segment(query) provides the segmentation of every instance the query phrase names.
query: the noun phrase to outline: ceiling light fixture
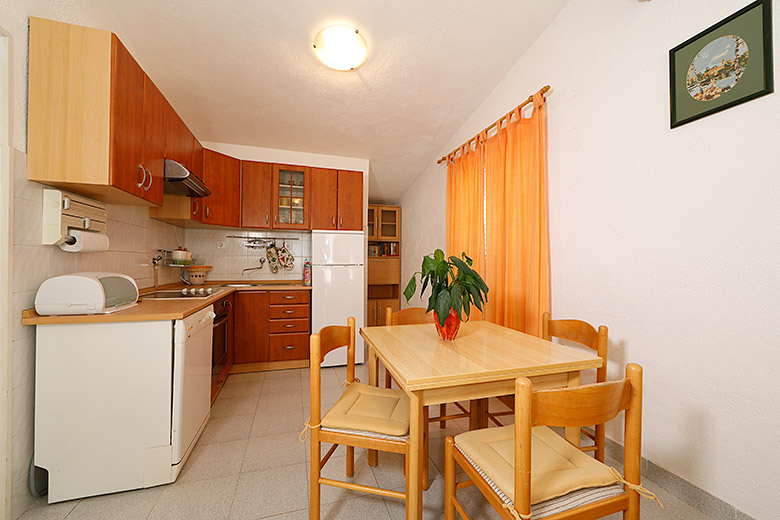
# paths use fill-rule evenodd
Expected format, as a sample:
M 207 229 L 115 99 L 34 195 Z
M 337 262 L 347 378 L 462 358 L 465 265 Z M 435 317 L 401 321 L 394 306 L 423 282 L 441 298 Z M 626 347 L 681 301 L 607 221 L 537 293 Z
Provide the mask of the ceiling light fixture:
M 315 54 L 322 63 L 333 69 L 343 71 L 352 70 L 358 67 L 365 61 L 367 54 L 367 45 L 365 39 L 361 36 L 356 28 L 341 24 L 324 27 L 317 35 L 313 44 Z

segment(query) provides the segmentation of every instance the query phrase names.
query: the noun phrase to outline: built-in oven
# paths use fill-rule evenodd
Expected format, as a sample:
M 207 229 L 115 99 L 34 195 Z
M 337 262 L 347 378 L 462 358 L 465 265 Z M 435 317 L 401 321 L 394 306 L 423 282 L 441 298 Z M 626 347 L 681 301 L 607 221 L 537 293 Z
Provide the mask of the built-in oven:
M 214 311 L 216 314 L 213 324 L 212 359 L 212 375 L 211 380 L 212 384 L 216 381 L 226 366 L 228 357 L 228 346 L 231 339 L 233 314 L 232 313 L 232 294 L 215 302 Z

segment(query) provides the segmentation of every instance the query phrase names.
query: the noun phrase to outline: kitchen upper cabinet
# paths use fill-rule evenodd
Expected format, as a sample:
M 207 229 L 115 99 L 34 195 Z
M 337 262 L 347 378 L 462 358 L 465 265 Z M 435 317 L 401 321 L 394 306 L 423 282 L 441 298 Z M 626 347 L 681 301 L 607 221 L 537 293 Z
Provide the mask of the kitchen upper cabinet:
M 367 212 L 367 237 L 369 241 L 376 240 L 378 230 L 376 224 L 376 220 L 378 212 L 377 206 L 373 205 L 369 205 Z
M 166 102 L 166 134 L 165 157 L 180 163 L 193 173 L 193 165 L 195 161 L 195 140 L 192 134 L 184 122 L 169 103 Z M 202 176 L 195 174 L 202 180 Z
M 166 139 L 165 134 L 166 100 L 162 94 L 149 77 L 145 75 L 144 82 L 144 113 L 142 165 L 147 169 L 148 178 L 142 187 L 144 198 L 158 205 L 163 205 L 164 160 Z
M 241 161 L 241 228 L 271 229 L 272 211 L 272 192 L 273 178 L 272 165 L 268 163 L 249 161 Z
M 269 348 L 268 291 L 240 291 L 235 293 L 234 338 L 234 364 L 269 362 Z
M 338 170 L 319 168 L 311 168 L 311 184 L 312 188 L 311 207 L 311 228 L 318 230 L 334 230 L 338 229 L 338 200 L 337 196 L 338 182 Z
M 363 187 L 363 172 L 347 171 L 341 171 L 319 168 L 311 168 L 311 175 L 312 194 L 311 203 L 311 228 L 323 230 L 351 230 L 362 231 Z
M 338 170 L 338 230 L 348 230 L 363 231 L 363 173 L 358 171 L 348 171 Z
M 376 226 L 377 228 L 377 240 L 384 241 L 399 241 L 401 232 L 401 218 L 400 207 L 394 206 L 377 206 Z
M 309 167 L 273 164 L 273 210 L 274 216 L 272 225 L 273 229 L 311 229 L 310 222 L 310 202 L 311 196 L 310 171 Z
M 211 195 L 202 199 L 203 223 L 207 224 L 234 227 L 240 227 L 240 211 L 241 165 L 239 160 L 212 150 L 206 149 L 203 154 L 203 163 L 204 181 L 211 191 Z
M 159 155 L 160 140 L 147 149 L 146 131 L 150 138 L 158 131 L 167 114 L 160 112 L 160 100 L 148 85 L 145 73 L 116 36 L 109 32 L 31 17 L 29 43 L 28 116 L 28 179 L 55 186 L 111 203 L 126 204 L 161 204 L 162 197 L 155 184 L 162 185 L 154 163 Z

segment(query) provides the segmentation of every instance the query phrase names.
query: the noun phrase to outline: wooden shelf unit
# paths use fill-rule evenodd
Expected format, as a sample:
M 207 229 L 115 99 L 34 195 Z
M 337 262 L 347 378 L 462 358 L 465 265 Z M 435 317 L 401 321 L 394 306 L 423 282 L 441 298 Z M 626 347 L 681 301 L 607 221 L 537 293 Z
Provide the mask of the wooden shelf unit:
M 384 325 L 385 308 L 389 306 L 395 311 L 400 310 L 400 289 L 401 219 L 401 208 L 397 206 L 378 205 L 368 204 L 368 265 L 367 326 L 379 326 Z

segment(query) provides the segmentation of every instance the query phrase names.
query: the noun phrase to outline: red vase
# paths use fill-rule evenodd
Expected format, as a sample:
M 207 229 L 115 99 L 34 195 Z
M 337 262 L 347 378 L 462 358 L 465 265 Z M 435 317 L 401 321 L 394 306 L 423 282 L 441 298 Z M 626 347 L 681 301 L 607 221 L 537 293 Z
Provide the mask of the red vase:
M 434 311 L 436 328 L 439 335 L 443 340 L 454 340 L 458 332 L 461 323 L 461 319 L 453 308 L 450 308 L 450 311 L 446 319 L 443 328 L 440 324 L 436 311 Z

